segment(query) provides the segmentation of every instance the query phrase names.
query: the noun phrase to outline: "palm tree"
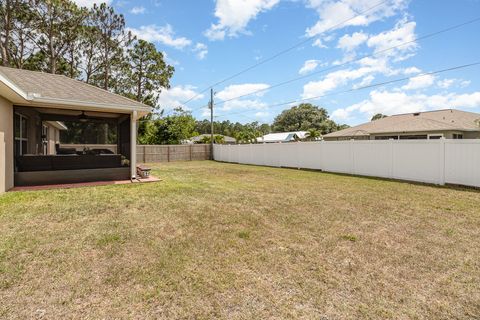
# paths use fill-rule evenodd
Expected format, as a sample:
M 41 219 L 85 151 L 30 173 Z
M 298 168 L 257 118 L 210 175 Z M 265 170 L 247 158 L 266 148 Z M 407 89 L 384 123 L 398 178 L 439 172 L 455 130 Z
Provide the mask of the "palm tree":
M 321 132 L 316 129 L 312 128 L 312 129 L 307 130 L 307 132 L 305 136 L 307 140 L 311 141 L 315 141 L 319 139 L 321 136 Z

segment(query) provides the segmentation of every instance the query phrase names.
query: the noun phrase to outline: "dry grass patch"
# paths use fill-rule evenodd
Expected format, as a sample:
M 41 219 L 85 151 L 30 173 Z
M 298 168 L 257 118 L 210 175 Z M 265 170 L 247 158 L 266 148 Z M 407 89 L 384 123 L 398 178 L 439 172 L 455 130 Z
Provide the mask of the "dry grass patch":
M 294 318 L 307 319 L 480 319 L 480 193 L 476 191 L 444 188 L 315 172 L 225 164 L 205 161 L 155 165 L 154 175 L 164 179 L 160 183 L 18 193 L 0 196 L 0 317 L 11 319 L 39 318 L 54 319 L 128 319 L 211 319 Z

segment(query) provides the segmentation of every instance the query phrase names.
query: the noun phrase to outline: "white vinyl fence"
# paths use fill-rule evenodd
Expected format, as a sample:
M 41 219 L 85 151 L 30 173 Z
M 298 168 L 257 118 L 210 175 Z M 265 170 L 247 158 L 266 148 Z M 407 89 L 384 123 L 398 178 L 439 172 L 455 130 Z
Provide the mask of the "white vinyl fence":
M 218 161 L 279 167 L 314 169 L 332 172 L 406 180 L 444 185 L 445 183 L 480 187 L 480 140 L 430 140 L 340 141 L 304 142 L 276 144 L 214 145 L 214 159 Z

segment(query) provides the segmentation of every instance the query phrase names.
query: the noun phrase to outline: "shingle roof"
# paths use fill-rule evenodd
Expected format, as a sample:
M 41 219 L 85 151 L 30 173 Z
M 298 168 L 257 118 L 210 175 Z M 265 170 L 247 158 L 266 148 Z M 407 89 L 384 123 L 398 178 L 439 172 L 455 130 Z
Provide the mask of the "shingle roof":
M 480 114 L 452 109 L 423 112 L 395 115 L 380 119 L 325 135 L 326 138 L 335 137 L 363 136 L 372 134 L 389 133 L 423 132 L 434 131 L 480 131 L 480 125 L 476 122 L 480 120 Z
M 144 108 L 148 106 L 138 102 L 107 91 L 78 80 L 72 79 L 66 76 L 4 67 L 0 67 L 0 73 L 28 95 L 36 97 L 51 99 L 56 99 L 88 103 L 103 104 L 118 106 L 142 107 Z

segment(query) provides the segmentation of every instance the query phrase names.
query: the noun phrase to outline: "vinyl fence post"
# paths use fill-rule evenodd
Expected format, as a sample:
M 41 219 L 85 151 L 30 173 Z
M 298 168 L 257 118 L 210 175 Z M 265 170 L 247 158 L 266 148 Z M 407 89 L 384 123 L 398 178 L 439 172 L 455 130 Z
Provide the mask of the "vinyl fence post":
M 446 163 L 445 165 L 446 159 L 446 152 L 445 148 L 446 140 L 443 136 L 440 140 L 439 138 L 440 144 L 440 150 L 439 154 L 441 161 L 439 168 L 440 166 L 440 175 L 439 179 L 440 185 L 445 185 L 445 177 Z
M 351 165 L 350 174 L 355 174 L 355 162 L 354 149 L 354 145 L 355 141 L 354 139 L 350 139 L 349 145 L 350 153 L 350 159 Z
M 394 177 L 394 143 L 394 139 L 389 139 L 390 153 L 390 163 L 389 178 L 393 179 Z

